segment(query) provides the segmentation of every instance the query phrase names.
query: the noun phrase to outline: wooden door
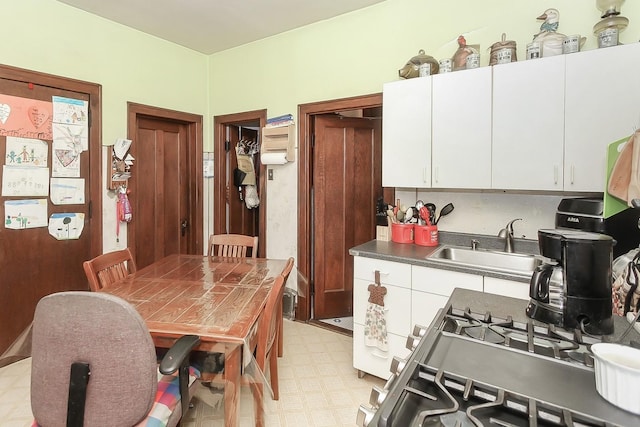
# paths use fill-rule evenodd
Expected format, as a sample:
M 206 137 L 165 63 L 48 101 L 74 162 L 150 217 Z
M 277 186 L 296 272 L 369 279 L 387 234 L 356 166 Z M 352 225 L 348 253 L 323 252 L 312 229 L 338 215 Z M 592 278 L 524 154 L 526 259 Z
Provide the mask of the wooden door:
M 148 114 L 152 111 L 147 111 L 147 114 L 137 114 L 133 121 L 135 135 L 131 137 L 133 141 L 131 151 L 135 160 L 130 181 L 130 191 L 129 198 L 132 206 L 133 214 L 129 236 L 138 268 L 146 266 L 170 254 L 178 253 L 189 254 L 198 254 L 202 252 L 202 208 L 201 191 L 202 171 L 202 150 L 198 137 L 192 135 L 194 125 L 200 118 L 196 116 L 179 119 L 184 113 L 163 112 L 169 116 Z
M 258 157 L 254 158 L 254 165 L 256 176 L 257 189 L 260 202 L 259 207 L 251 209 L 247 208 L 245 202 L 240 200 L 238 188 L 233 185 L 233 171 L 237 164 L 235 154 L 235 146 L 238 141 L 243 138 L 260 141 L 260 130 L 266 123 L 266 109 L 218 116 L 214 116 L 214 151 L 215 155 L 214 170 L 214 196 L 213 233 L 217 234 L 234 233 L 259 236 L 258 257 L 266 257 L 266 215 L 267 193 L 265 177 L 265 166 L 260 163 Z
M 241 188 L 234 185 L 234 180 L 233 173 L 237 166 L 237 161 L 235 148 L 239 141 L 243 140 L 252 141 L 258 141 L 258 130 L 236 125 L 227 125 L 227 138 L 229 150 L 225 152 L 227 168 L 225 179 L 227 188 L 229 188 L 227 203 L 227 216 L 226 233 L 259 236 L 259 206 L 248 210 L 244 200 L 246 189 L 243 185 Z M 259 183 L 259 170 L 257 160 L 254 155 L 254 167 L 256 174 L 256 183 Z
M 382 196 L 381 147 L 381 121 L 357 118 L 341 118 L 334 116 L 315 116 L 315 140 L 312 159 L 313 171 L 313 202 L 312 225 L 314 256 L 314 274 L 313 278 L 314 296 L 314 319 L 352 316 L 353 270 L 353 259 L 348 252 L 350 248 L 375 238 L 375 205 L 377 198 Z
M 89 290 L 82 266 L 82 262 L 99 254 L 102 245 L 101 210 L 101 185 L 100 162 L 101 153 L 100 106 L 100 86 L 94 84 L 8 67 L 0 66 L 0 95 L 26 99 L 21 110 L 11 101 L 0 102 L 4 114 L 11 115 L 28 114 L 37 131 L 26 135 L 25 129 L 12 131 L 0 126 L 0 156 L 3 166 L 17 163 L 7 151 L 7 139 L 17 136 L 39 139 L 46 144 L 47 156 L 47 188 L 52 174 L 52 161 L 56 153 L 52 148 L 51 132 L 41 131 L 51 125 L 52 117 L 35 103 L 30 107 L 29 101 L 51 102 L 54 95 L 88 102 L 89 110 L 88 149 L 79 153 L 80 178 L 84 180 L 84 203 L 55 205 L 49 196 L 0 196 L 0 210 L 5 220 L 0 228 L 0 323 L 2 331 L 0 335 L 0 355 L 32 321 L 36 304 L 43 297 L 52 293 L 69 290 Z M 5 209 L 6 203 L 17 203 L 18 200 L 45 200 L 46 208 L 46 220 L 54 213 L 84 214 L 83 228 L 79 238 L 71 240 L 59 240 L 50 234 L 46 224 L 36 228 L 14 229 L 8 224 L 10 213 Z M 0 184 L 6 176 L 0 175 Z M 3 118 L 8 124 L 7 117 L 3 114 Z M 68 153 L 72 158 L 77 155 Z M 28 172 L 27 177 L 34 175 Z

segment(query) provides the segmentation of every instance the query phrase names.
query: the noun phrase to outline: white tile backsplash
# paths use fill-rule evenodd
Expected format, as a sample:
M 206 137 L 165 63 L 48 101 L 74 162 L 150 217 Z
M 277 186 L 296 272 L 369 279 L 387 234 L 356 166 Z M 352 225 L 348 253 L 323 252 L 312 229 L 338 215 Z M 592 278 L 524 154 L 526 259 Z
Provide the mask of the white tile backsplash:
M 543 228 L 554 228 L 556 207 L 563 198 L 572 197 L 565 194 L 549 195 L 496 192 L 468 191 L 438 191 L 407 189 L 396 189 L 396 198 L 400 199 L 401 205 L 413 206 L 418 199 L 426 203 L 430 202 L 436 204 L 438 214 L 441 208 L 449 202 L 453 203 L 455 208 L 451 213 L 440 220 L 438 226 L 439 230 L 495 236 L 511 220 L 517 218 L 523 219 L 513 224 L 515 237 L 537 240 L 537 230 Z

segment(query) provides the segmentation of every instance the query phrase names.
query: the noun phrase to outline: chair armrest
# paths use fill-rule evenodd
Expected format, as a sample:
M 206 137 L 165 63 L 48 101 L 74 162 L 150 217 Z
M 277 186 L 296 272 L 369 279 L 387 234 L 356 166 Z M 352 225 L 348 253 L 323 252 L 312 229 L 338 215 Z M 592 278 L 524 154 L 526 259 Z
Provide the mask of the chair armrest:
M 200 343 L 200 337 L 193 335 L 186 335 L 178 339 L 165 355 L 162 360 L 159 367 L 160 372 L 164 375 L 169 375 L 175 373 L 183 364 L 185 360 L 188 360 L 188 357 L 193 348 Z

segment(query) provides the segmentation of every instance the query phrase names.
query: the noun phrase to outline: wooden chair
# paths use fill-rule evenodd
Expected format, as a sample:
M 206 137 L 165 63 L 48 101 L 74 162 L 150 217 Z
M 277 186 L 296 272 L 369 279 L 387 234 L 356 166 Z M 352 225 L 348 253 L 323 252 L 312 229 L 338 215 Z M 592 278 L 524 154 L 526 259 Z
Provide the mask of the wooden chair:
M 284 288 L 284 277 L 281 274 L 274 279 L 273 288 L 259 321 L 257 335 L 257 343 L 255 353 L 256 362 L 261 371 L 266 374 L 267 370 L 267 363 L 269 368 L 269 380 L 273 394 L 273 400 L 279 400 L 279 388 L 277 359 L 277 351 L 279 330 L 278 321 L 278 313 L 282 311 L 282 299 Z M 263 403 L 263 399 L 254 399 L 255 401 L 257 425 L 262 425 Z M 259 382 L 251 385 L 258 390 L 255 396 L 263 396 L 263 385 Z
M 137 271 L 136 264 L 128 247 L 124 249 L 100 255 L 83 263 L 83 267 L 88 280 L 91 291 L 97 291 L 109 285 L 114 282 L 123 278 Z
M 281 306 L 280 308 L 278 318 L 278 357 L 283 357 L 283 311 Z M 287 262 L 281 274 L 284 279 L 284 285 L 286 286 L 287 281 L 290 274 L 292 270 L 294 263 L 294 258 L 290 257 Z M 282 305 L 282 300 L 279 304 Z
M 248 249 L 251 249 L 251 258 L 257 258 L 258 246 L 258 237 L 238 234 L 219 234 L 215 235 L 211 235 L 209 239 L 208 250 L 208 255 L 211 256 L 213 255 L 225 257 L 247 257 Z
M 284 290 L 284 275 L 279 275 L 275 277 L 272 290 L 260 316 L 255 337 L 249 344 L 254 355 L 257 366 L 266 379 L 268 366 L 268 376 L 272 391 L 274 400 L 279 400 L 279 387 L 277 363 L 277 351 L 279 331 L 278 313 L 282 313 L 282 298 Z M 264 385 L 260 377 L 249 375 L 243 378 L 243 383 L 251 386 L 253 395 L 256 425 L 260 427 L 264 426 Z M 202 383 L 220 383 L 225 384 L 224 361 L 221 362 L 222 369 L 215 375 L 210 370 Z M 201 358 L 216 360 L 209 363 L 207 371 L 216 365 L 220 364 L 219 355 L 198 353 L 196 365 L 204 367 L 207 363 Z

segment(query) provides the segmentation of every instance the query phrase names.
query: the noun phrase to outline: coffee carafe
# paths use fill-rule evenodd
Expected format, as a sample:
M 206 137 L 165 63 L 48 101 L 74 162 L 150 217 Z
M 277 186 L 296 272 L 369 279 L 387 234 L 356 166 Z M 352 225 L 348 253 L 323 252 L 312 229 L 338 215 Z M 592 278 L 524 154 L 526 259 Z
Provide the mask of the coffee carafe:
M 614 241 L 611 237 L 603 234 L 571 230 L 550 229 L 538 231 L 540 254 L 550 259 L 536 268 L 530 282 L 530 301 L 526 309 L 527 316 L 538 321 L 552 324 L 569 329 L 577 328 L 589 334 L 604 335 L 613 333 L 612 304 L 612 253 Z

